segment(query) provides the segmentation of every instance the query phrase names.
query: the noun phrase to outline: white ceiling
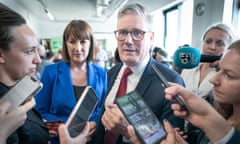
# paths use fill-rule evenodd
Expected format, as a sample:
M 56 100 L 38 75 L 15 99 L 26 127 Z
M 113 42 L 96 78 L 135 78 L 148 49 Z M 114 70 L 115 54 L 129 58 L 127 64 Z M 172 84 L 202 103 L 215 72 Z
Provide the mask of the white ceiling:
M 29 25 L 35 32 L 39 38 L 45 38 L 60 37 L 66 26 L 72 19 L 81 19 L 87 21 L 91 26 L 94 32 L 95 33 L 105 37 L 112 36 L 112 32 L 116 29 L 116 16 L 119 9 L 113 7 L 117 5 L 117 3 L 125 0 L 108 0 L 109 4 L 110 10 L 108 9 L 107 15 L 99 17 L 96 16 L 96 9 L 97 1 L 105 1 L 103 0 L 42 0 L 43 4 L 37 0 L 0 0 L 0 2 L 13 9 L 20 13 L 20 14 L 26 18 Z M 161 8 L 168 8 L 177 3 L 185 1 L 183 0 L 126 0 L 126 5 L 127 4 L 132 3 L 140 3 L 146 7 L 151 13 Z M 44 10 L 44 6 L 52 13 L 56 20 L 51 21 L 47 16 Z
M 97 16 L 96 7 L 101 4 L 103 0 L 15 0 L 15 2 L 25 8 L 33 14 L 39 20 L 49 20 L 44 10 L 44 7 L 48 9 L 53 15 L 55 17 L 55 21 L 58 22 L 67 22 L 71 20 L 72 19 L 83 19 L 89 22 L 103 22 L 107 20 L 119 6 L 122 6 L 123 4 L 130 3 L 138 2 L 143 4 L 144 5 L 151 11 L 161 7 L 174 0 L 104 0 L 108 2 L 108 7 L 104 10 L 103 11 L 103 16 Z M 43 1 L 43 6 L 42 4 L 40 1 Z
M 97 4 L 96 0 L 39 0 L 16 0 L 16 2 L 20 4 L 27 9 L 34 15 L 39 19 L 45 20 L 48 19 L 44 10 L 44 7 L 48 9 L 52 14 L 55 17 L 55 21 L 60 22 L 64 22 L 76 18 L 84 19 L 90 21 L 101 21 L 107 16 L 101 17 L 97 17 L 96 14 L 96 8 Z M 120 0 L 113 0 L 114 3 Z M 44 5 L 42 5 L 40 1 L 42 1 Z

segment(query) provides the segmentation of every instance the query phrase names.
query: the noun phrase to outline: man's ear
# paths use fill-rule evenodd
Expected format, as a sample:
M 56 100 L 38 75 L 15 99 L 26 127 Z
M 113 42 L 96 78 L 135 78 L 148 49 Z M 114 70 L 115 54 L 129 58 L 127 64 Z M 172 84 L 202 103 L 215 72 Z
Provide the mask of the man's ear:
M 0 63 L 4 63 L 5 61 L 5 55 L 3 51 L 1 49 L 0 52 Z
M 154 32 L 151 32 L 150 35 L 151 48 L 153 48 L 154 42 Z

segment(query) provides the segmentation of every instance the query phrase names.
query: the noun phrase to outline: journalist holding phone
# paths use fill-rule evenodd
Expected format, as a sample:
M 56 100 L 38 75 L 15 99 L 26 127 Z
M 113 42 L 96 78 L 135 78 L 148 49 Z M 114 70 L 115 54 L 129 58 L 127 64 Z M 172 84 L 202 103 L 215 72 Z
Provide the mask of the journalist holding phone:
M 34 33 L 26 23 L 25 19 L 18 14 L 5 7 L 0 4 L 0 95 L 4 95 L 14 84 L 26 74 L 33 74 L 36 69 L 36 65 L 41 62 L 38 52 L 38 41 L 36 36 Z M 43 122 L 39 114 L 35 109 L 31 109 L 27 114 L 27 118 L 24 124 L 22 125 L 9 136 L 6 142 L 10 144 L 14 143 L 37 144 L 48 143 L 49 139 L 48 131 Z
M 0 98 L 26 74 L 31 74 L 35 73 L 36 69 L 36 65 L 41 62 L 40 57 L 38 51 L 38 41 L 36 36 L 29 26 L 26 23 L 25 19 L 20 15 L 12 10 L 1 4 L 0 5 Z M 49 135 L 47 127 L 44 124 L 40 115 L 36 110 L 31 108 L 36 104 L 33 98 L 22 105 L 10 111 L 11 104 L 7 101 L 0 103 L 0 143 L 3 144 L 7 143 L 8 144 L 18 143 L 31 144 L 49 144 Z M 69 137 L 69 134 L 65 125 L 61 125 L 60 129 L 61 144 L 69 144 L 86 143 L 86 136 L 88 133 L 88 127 L 86 127 L 82 133 L 78 136 L 74 138 Z

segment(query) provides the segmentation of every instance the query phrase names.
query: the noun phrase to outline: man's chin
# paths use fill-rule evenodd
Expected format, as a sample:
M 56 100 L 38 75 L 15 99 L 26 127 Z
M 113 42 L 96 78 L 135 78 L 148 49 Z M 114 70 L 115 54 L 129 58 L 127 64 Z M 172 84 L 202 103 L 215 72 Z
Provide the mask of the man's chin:
M 132 61 L 128 60 L 129 61 L 125 61 L 124 63 L 129 66 L 134 66 L 138 64 L 139 62 L 135 60 L 136 61 Z

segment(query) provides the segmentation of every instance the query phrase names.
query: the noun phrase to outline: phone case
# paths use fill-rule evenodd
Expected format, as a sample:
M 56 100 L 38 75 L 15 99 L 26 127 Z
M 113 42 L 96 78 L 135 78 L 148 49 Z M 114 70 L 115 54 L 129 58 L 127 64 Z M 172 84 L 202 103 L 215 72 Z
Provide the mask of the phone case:
M 165 88 L 169 87 L 168 81 L 167 81 L 163 75 L 153 63 L 152 65 L 151 65 L 154 71 L 158 77 L 161 81 L 163 85 L 161 85 Z M 182 110 L 187 110 L 187 109 L 184 103 L 181 98 L 180 98 L 177 94 L 174 98 L 176 102 L 180 105 Z
M 71 137 L 74 137 L 80 134 L 90 117 L 92 113 L 95 109 L 97 105 L 98 101 L 98 98 L 94 90 L 89 86 L 87 86 L 84 90 L 81 96 L 73 110 L 70 115 L 66 123 L 66 127 L 67 126 Z
M 26 75 L 16 83 L 12 88 L 8 90 L 0 100 L 0 102 L 7 101 L 9 101 L 12 105 L 10 109 L 11 110 L 17 107 L 22 104 L 33 96 L 41 89 L 43 85 L 42 84 L 39 80 L 34 77 L 30 75 Z
M 152 144 L 159 143 L 166 135 L 166 133 L 163 127 L 156 116 L 155 115 L 141 97 L 136 90 L 123 96 L 116 99 L 116 103 L 125 116 L 128 121 L 135 129 L 136 133 L 142 142 L 146 144 Z

